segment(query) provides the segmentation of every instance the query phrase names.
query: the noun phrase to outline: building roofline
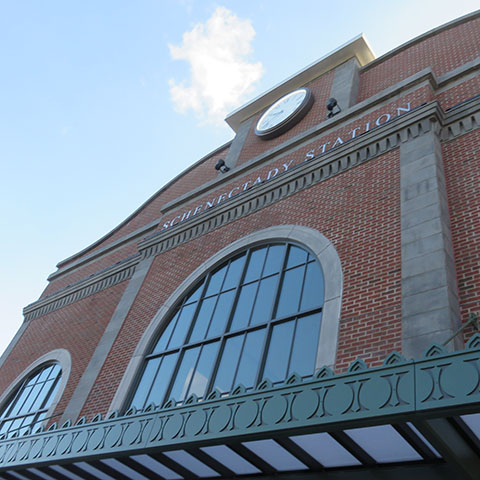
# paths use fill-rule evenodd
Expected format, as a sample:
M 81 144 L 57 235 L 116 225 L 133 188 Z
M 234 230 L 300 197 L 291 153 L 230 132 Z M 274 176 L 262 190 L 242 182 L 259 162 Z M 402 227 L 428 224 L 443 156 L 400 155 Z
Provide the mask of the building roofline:
M 438 34 L 453 27 L 454 27 L 472 20 L 480 16 L 480 9 L 450 21 L 419 35 L 384 54 L 376 58 L 362 68 L 367 70 L 398 54 L 405 49 L 409 48 L 415 44 L 425 40 L 430 37 Z
M 295 89 L 300 87 L 324 74 L 350 59 L 356 57 L 361 67 L 374 60 L 375 56 L 366 38 L 362 33 L 347 42 L 286 79 L 232 112 L 227 116 L 225 120 L 234 131 L 237 131 L 243 121 L 270 105 L 279 97 Z
M 231 140 L 210 152 L 194 163 L 181 172 L 155 192 L 124 220 L 110 231 L 88 246 L 76 253 L 57 263 L 56 267 L 60 268 L 64 266 L 68 263 L 84 255 L 91 250 L 105 241 L 130 221 L 144 208 L 163 192 L 185 175 L 202 163 L 214 155 L 226 148 L 229 147 L 232 141 Z

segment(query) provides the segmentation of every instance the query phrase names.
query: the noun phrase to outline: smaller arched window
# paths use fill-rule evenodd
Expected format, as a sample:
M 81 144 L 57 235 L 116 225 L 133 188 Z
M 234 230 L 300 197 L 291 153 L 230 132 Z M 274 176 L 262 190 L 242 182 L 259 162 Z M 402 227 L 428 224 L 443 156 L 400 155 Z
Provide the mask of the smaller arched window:
M 324 281 L 322 269 L 315 256 L 299 246 L 289 243 L 272 243 L 240 252 L 203 277 L 181 300 L 164 326 L 159 338 L 147 356 L 142 375 L 129 405 L 141 410 L 151 403 L 161 405 L 172 398 L 181 403 L 193 394 L 202 399 L 214 388 L 227 393 L 240 383 L 249 390 L 266 378 L 274 383 L 281 383 L 294 372 L 306 379 L 314 374 L 318 347 L 324 297 Z
M 27 377 L 15 391 L 8 402 L 2 409 L 0 415 L 0 434 L 9 437 L 16 435 L 21 435 L 30 430 L 34 431 L 41 426 L 51 404 L 60 385 L 61 373 L 61 367 L 57 364 L 50 364 L 37 370 L 31 375 Z

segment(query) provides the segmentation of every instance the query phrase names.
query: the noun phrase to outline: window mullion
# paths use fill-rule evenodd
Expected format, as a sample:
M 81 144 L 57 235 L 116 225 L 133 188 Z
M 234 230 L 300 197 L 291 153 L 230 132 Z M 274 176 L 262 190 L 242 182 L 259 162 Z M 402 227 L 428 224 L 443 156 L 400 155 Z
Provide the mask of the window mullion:
M 294 321 L 294 327 L 291 340 L 290 343 L 290 350 L 287 363 L 286 378 L 287 379 L 288 378 L 291 361 L 293 352 L 293 347 L 295 339 L 298 322 L 298 316 Z
M 206 291 L 207 286 L 210 279 L 211 273 L 210 273 L 206 279 L 205 279 L 201 294 L 200 295 L 195 308 L 189 328 L 185 337 L 185 342 L 183 346 L 181 346 L 181 350 L 189 342 L 191 334 L 192 334 L 197 318 L 201 303 L 202 303 L 204 295 Z
M 237 305 L 241 289 L 242 288 L 247 269 L 250 261 L 252 248 L 245 253 L 245 262 L 243 266 L 243 270 L 239 278 L 239 281 L 236 287 L 236 291 L 234 297 L 228 320 L 227 320 L 225 329 L 224 333 L 229 332 L 233 318 Z
M 308 262 L 307 261 L 304 265 L 304 270 L 303 275 L 302 284 L 300 292 L 299 299 L 297 307 L 297 312 L 299 312 L 301 307 L 303 296 L 307 271 Z
M 256 375 L 255 379 L 254 388 L 258 385 L 262 378 L 265 366 L 266 360 L 271 338 L 272 324 L 271 322 L 266 325 L 266 331 L 264 340 L 261 352 L 261 359 L 258 366 Z
M 272 333 L 272 321 L 278 304 L 280 292 L 282 284 L 286 263 L 288 257 L 289 247 L 288 243 L 284 243 L 285 249 L 284 247 L 283 258 L 281 264 L 281 268 L 279 272 L 277 283 L 277 289 L 274 298 L 273 304 L 271 308 L 270 318 L 266 327 L 266 332 L 262 351 L 262 355 L 260 363 L 257 372 L 255 384 L 256 386 L 260 382 L 263 375 L 264 370 Z

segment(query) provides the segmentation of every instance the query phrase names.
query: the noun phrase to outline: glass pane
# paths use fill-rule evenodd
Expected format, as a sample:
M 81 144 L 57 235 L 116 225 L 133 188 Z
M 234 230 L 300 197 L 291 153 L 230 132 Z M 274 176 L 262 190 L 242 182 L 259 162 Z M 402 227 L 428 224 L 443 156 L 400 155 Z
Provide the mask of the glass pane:
M 60 365 L 57 364 L 53 366 L 53 368 L 50 373 L 49 378 L 57 378 L 61 373 L 61 369 Z
M 324 295 L 324 286 L 323 275 L 320 266 L 316 261 L 307 265 L 307 269 L 303 294 L 302 293 L 302 298 L 300 310 L 305 310 L 315 308 L 323 305 Z
M 264 269 L 262 276 L 264 277 L 272 274 L 277 273 L 281 270 L 284 253 L 285 245 L 275 245 L 269 247 Z
M 199 361 L 196 368 L 188 394 L 189 397 L 192 393 L 202 398 L 205 394 L 208 383 L 211 376 L 212 370 L 217 354 L 220 342 L 218 341 L 203 346 Z
M 194 290 L 186 300 L 185 303 L 186 304 L 192 303 L 196 301 L 200 298 L 200 296 L 204 283 L 204 281 L 202 281 L 198 287 Z
M 243 286 L 240 293 L 235 310 L 234 316 L 230 330 L 234 331 L 241 328 L 245 328 L 248 324 L 253 304 L 255 297 L 258 282 Z
M 295 372 L 303 377 L 313 375 L 315 367 L 321 320 L 321 312 L 310 316 L 299 319 L 297 324 L 292 354 L 288 375 L 290 375 Z
M 167 349 L 167 346 L 174 327 L 178 318 L 180 311 L 178 311 L 175 315 L 169 322 L 167 326 L 161 335 L 152 353 L 155 354 L 161 353 Z
M 21 435 L 25 434 L 32 425 L 34 422 L 35 415 L 29 415 L 25 417 L 24 417 L 22 422 L 21 425 L 22 428 L 19 430 L 19 434 Z
M 219 292 L 223 282 L 227 268 L 227 265 L 214 272 L 210 277 L 209 282 L 205 296 L 209 296 L 215 294 Z
M 250 281 L 258 279 L 260 277 L 267 250 L 267 246 L 263 248 L 252 251 L 249 261 L 246 274 L 244 279 L 244 283 L 250 282 Z
M 278 274 L 271 277 L 261 280 L 259 290 L 257 296 L 255 305 L 250 323 L 252 325 L 263 323 L 271 319 L 272 309 L 276 291 L 278 276 Z
M 9 420 L 11 421 L 6 421 L 3 423 L 2 424 L 0 430 L 0 434 L 2 434 L 8 432 L 13 421 Z
M 277 382 L 285 380 L 287 373 L 287 369 L 290 353 L 295 321 L 290 321 L 274 326 L 267 357 L 263 378 L 268 378 L 273 382 Z
M 34 376 L 29 379 L 28 380 L 26 384 L 27 386 L 31 386 L 37 383 L 38 379 L 42 372 L 38 372 L 38 373 L 34 375 Z
M 144 408 L 149 391 L 152 384 L 154 382 L 159 364 L 160 364 L 161 359 L 160 357 L 148 361 L 142 376 L 142 378 L 138 386 L 134 396 L 131 402 L 131 406 L 135 406 L 138 410 Z
M 210 338 L 224 333 L 226 324 L 230 313 L 235 292 L 233 289 L 228 292 L 222 293 L 219 297 L 208 333 L 207 338 Z
M 51 366 L 46 368 L 44 368 L 41 372 L 39 376 L 38 374 L 38 378 L 36 382 L 36 383 L 46 381 L 49 376 L 49 375 L 52 371 L 54 367 L 54 365 Z
M 24 403 L 18 411 L 18 414 L 24 414 L 28 413 L 32 411 L 32 407 L 37 397 L 43 386 L 43 384 L 35 384 L 31 390 L 29 395 Z
M 53 400 L 59 388 L 60 384 L 60 379 L 58 376 L 55 382 L 54 380 L 55 386 L 47 393 L 47 397 L 44 399 L 43 403 L 42 408 L 44 408 L 49 405 L 49 402 Z
M 21 417 L 12 421 L 12 422 L 8 430 L 8 432 L 13 434 L 17 432 L 18 432 L 19 427 L 20 427 L 23 420 L 23 417 Z
M 240 257 L 239 257 L 231 262 L 227 275 L 224 282 L 223 289 L 224 291 L 229 289 L 234 288 L 239 284 L 240 280 L 241 273 L 242 273 L 246 255 L 244 254 Z
M 197 304 L 195 302 L 194 304 L 186 305 L 181 310 L 179 319 L 173 333 L 168 346 L 169 349 L 178 347 L 184 344 L 185 338 L 188 332 L 195 310 Z
M 189 342 L 191 343 L 203 340 L 207 331 L 216 301 L 217 301 L 217 296 L 202 299 L 201 304 Z
M 287 263 L 287 268 L 290 268 L 304 263 L 307 261 L 307 257 L 308 253 L 304 250 L 298 247 L 291 245 L 289 251 L 289 253 Z
M 13 416 L 17 415 L 21 407 L 22 407 L 30 393 L 33 387 L 29 386 L 24 388 L 23 387 L 22 391 L 17 394 L 17 398 L 13 400 L 13 407 L 8 413 L 9 416 Z
M 280 318 L 292 314 L 297 313 L 298 311 L 300 296 L 303 281 L 304 267 L 297 267 L 297 268 L 287 271 L 284 274 L 283 282 L 281 290 L 277 309 L 276 318 Z
M 222 392 L 228 392 L 232 390 L 233 386 L 232 384 L 239 358 L 241 349 L 245 335 L 238 335 L 227 340 L 219 366 L 214 384 L 214 388 L 218 388 Z
M 39 393 L 28 411 L 30 412 L 40 410 L 43 406 L 43 404 L 51 389 L 55 380 L 51 379 L 44 383 L 41 387 L 42 387 Z
M 46 416 L 47 415 L 47 411 L 45 411 L 37 415 L 35 423 L 32 426 L 32 432 L 34 432 L 35 433 L 38 428 L 40 428 L 43 422 L 43 420 Z
M 166 389 L 170 382 L 173 370 L 175 366 L 178 357 L 178 353 L 176 352 L 169 355 L 164 356 L 160 367 L 156 376 L 154 380 L 153 386 L 147 399 L 144 406 L 148 406 L 149 404 L 153 402 L 157 405 L 162 405 Z
M 194 370 L 198 355 L 200 351 L 200 347 L 196 347 L 185 351 L 182 361 L 176 377 L 175 382 L 170 393 L 170 398 L 173 398 L 178 401 L 183 401 L 189 385 Z
M 246 388 L 250 388 L 254 386 L 255 381 L 260 362 L 261 355 L 266 328 L 261 329 L 248 333 L 243 350 L 237 375 L 234 381 L 234 387 L 240 383 L 244 385 Z

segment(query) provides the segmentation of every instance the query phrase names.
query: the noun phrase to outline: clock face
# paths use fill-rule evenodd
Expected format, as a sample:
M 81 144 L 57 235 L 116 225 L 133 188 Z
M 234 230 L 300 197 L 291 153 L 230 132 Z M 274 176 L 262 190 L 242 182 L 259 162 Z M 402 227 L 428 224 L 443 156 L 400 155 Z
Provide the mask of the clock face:
M 281 98 L 266 110 L 257 123 L 255 130 L 256 135 L 265 139 L 273 138 L 283 133 L 301 120 L 308 111 L 313 103 L 313 96 L 308 88 L 301 88 L 290 93 Z

